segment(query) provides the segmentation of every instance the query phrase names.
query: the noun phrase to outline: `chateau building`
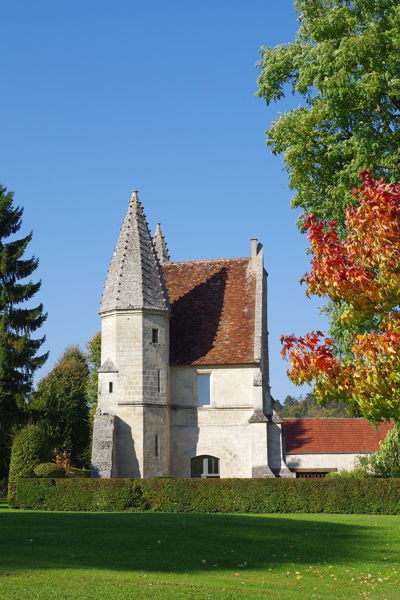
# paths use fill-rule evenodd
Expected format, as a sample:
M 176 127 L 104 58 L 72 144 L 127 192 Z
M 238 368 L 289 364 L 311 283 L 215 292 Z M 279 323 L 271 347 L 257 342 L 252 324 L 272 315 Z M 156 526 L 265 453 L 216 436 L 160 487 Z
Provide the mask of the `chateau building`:
M 251 239 L 251 257 L 171 262 L 159 224 L 152 239 L 137 192 L 133 192 L 129 206 L 109 268 L 99 313 L 102 321 L 102 355 L 99 373 L 98 410 L 95 418 L 91 475 L 99 477 L 143 477 L 164 476 L 189 477 L 293 477 L 283 458 L 282 419 L 274 412 L 269 383 L 267 312 L 267 275 L 263 263 L 263 249 L 256 239 Z
M 102 320 L 101 366 L 99 370 L 98 407 L 94 422 L 92 461 L 92 477 L 147 477 L 162 476 L 189 477 L 323 477 L 329 471 L 353 467 L 357 455 L 377 450 L 389 427 L 382 424 L 376 431 L 363 419 L 282 419 L 274 412 L 269 383 L 267 312 L 267 274 L 264 268 L 262 245 L 252 238 L 250 257 L 172 262 L 159 223 L 152 239 L 137 192 L 133 193 L 110 265 L 99 312 Z

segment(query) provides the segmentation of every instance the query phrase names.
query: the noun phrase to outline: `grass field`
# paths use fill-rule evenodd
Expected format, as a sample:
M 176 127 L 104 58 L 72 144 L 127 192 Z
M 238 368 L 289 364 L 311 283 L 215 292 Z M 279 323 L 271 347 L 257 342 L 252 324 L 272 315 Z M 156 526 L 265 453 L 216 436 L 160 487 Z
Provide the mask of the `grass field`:
M 186 599 L 201 600 L 244 599 L 349 600 L 363 598 L 374 600 L 400 600 L 399 554 L 400 548 L 400 516 L 336 515 L 246 515 L 131 513 L 56 513 L 12 511 L 3 504 L 0 509 L 0 600 L 97 600 Z

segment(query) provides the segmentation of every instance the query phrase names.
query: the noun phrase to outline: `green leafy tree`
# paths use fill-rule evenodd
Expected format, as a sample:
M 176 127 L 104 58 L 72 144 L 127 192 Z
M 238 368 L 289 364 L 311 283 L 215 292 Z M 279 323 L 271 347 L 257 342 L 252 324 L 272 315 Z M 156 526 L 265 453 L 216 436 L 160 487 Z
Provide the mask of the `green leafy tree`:
M 90 408 L 90 415 L 92 420 L 97 407 L 98 383 L 98 370 L 101 365 L 101 332 L 99 331 L 94 335 L 92 339 L 87 342 L 85 346 L 87 351 L 86 351 L 85 355 L 89 370 L 87 390 L 88 403 Z
M 32 233 L 20 239 L 15 239 L 15 235 L 21 229 L 23 208 L 13 206 L 13 194 L 0 185 L 0 416 L 0 479 L 8 474 L 12 436 L 18 426 L 24 422 L 26 415 L 26 399 L 31 390 L 33 373 L 46 362 L 48 354 L 37 355 L 45 337 L 34 339 L 30 336 L 43 324 L 47 315 L 43 313 L 43 304 L 31 307 L 28 303 L 40 289 L 41 282 L 34 283 L 29 278 L 38 266 L 38 258 L 24 258 L 24 254 L 32 237 Z
M 351 189 L 359 183 L 358 174 L 364 167 L 374 167 L 376 177 L 386 176 L 387 181 L 400 181 L 400 3 L 396 0 L 294 0 L 300 26 L 294 41 L 273 48 L 265 47 L 261 49 L 262 60 L 260 64 L 262 71 L 258 79 L 259 95 L 268 103 L 280 100 L 292 92 L 303 101 L 302 105 L 279 116 L 266 132 L 267 144 L 275 155 L 283 153 L 285 167 L 290 177 L 290 186 L 295 192 L 292 202 L 293 207 L 302 207 L 305 213 L 313 212 L 318 218 L 334 219 L 343 224 L 345 207 L 352 200 Z
M 370 466 L 372 471 L 376 476 L 390 478 L 400 478 L 400 427 L 397 423 L 387 434 L 383 443 L 380 443 L 380 449 L 370 457 Z
M 331 401 L 324 406 L 319 405 L 313 393 L 308 393 L 305 397 L 299 396 L 301 397 L 295 398 L 289 395 L 285 400 L 284 405 L 280 413 L 281 417 L 292 418 L 344 418 L 356 416 L 354 412 L 352 412 L 340 401 Z
M 51 442 L 44 428 L 37 424 L 27 424 L 16 434 L 13 440 L 9 473 L 9 501 L 12 506 L 15 498 L 16 485 L 18 478 L 28 478 L 34 476 L 34 468 L 39 464 L 51 458 Z
M 67 347 L 55 366 L 46 377 L 39 382 L 37 389 L 32 395 L 30 406 L 33 416 L 45 429 L 54 446 L 59 452 L 66 451 L 70 454 L 72 460 L 81 465 L 88 465 L 89 459 L 90 433 L 87 388 L 89 371 L 85 356 L 77 346 Z

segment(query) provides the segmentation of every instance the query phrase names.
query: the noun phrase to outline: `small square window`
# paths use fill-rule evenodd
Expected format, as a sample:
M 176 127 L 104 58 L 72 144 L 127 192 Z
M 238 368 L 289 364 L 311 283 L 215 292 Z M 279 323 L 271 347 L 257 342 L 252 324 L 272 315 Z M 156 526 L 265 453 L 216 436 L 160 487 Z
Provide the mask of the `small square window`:
M 113 382 L 109 382 L 109 393 L 113 393 Z
M 152 343 L 158 343 L 159 339 L 159 330 L 157 329 L 152 329 Z

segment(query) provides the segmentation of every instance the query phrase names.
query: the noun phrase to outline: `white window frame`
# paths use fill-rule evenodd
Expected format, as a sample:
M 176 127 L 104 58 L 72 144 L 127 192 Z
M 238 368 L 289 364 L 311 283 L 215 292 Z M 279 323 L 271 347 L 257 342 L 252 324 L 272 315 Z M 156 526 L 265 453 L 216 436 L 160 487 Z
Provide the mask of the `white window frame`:
M 199 455 L 191 459 L 191 478 L 220 478 L 220 462 L 221 462 L 219 458 L 211 455 Z M 192 464 L 195 459 L 203 459 L 203 473 L 200 475 L 193 475 L 193 471 Z M 218 471 L 217 473 L 212 473 L 208 471 L 208 463 L 209 459 L 216 460 L 217 461 Z
M 208 369 L 197 369 L 196 372 L 196 403 L 198 408 L 207 408 L 211 407 L 213 403 L 212 384 L 212 370 Z M 199 376 L 209 376 L 209 382 L 210 386 L 209 395 L 210 399 L 209 404 L 201 405 L 199 403 Z

